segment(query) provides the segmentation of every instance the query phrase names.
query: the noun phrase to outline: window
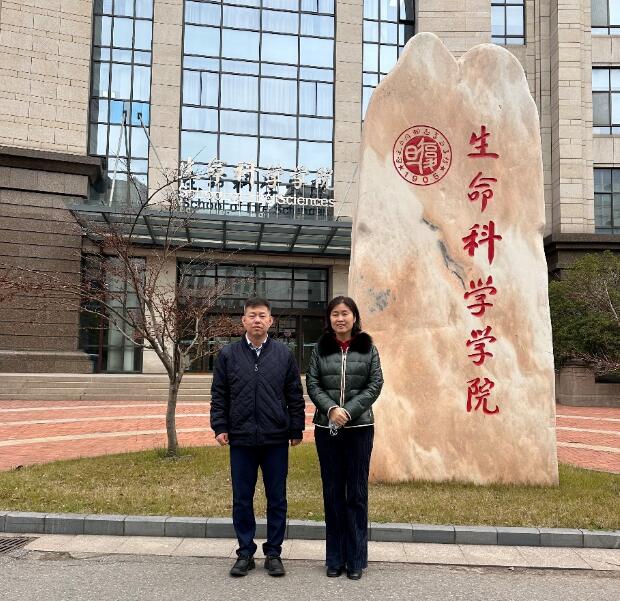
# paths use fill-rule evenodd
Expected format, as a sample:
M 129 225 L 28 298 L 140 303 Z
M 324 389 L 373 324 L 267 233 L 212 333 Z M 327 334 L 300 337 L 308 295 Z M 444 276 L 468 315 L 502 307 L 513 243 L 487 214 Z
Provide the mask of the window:
M 114 266 L 116 259 L 111 258 L 104 262 L 98 256 L 84 255 L 82 259 L 82 276 L 84 283 L 94 288 L 100 288 L 104 280 L 111 295 L 107 300 L 110 312 L 106 312 L 100 303 L 92 299 L 82 301 L 80 317 L 80 348 L 88 354 L 96 372 L 140 372 L 142 368 L 142 348 L 131 341 L 139 340 L 138 333 L 131 326 L 131 320 L 128 316 L 130 311 L 139 308 L 139 298 L 126 280 L 121 280 L 118 276 L 119 271 L 118 264 Z M 140 273 L 144 270 L 144 259 L 135 259 Z
M 222 192 L 233 192 L 235 166 L 242 162 L 253 162 L 257 168 L 252 176 L 255 189 L 260 186 L 268 168 L 280 166 L 283 170 L 280 180 L 283 194 L 295 168 L 302 165 L 309 171 L 304 180 L 309 183 L 316 179 L 320 168 L 332 169 L 335 41 L 334 0 L 237 0 L 229 2 L 214 0 L 195 1 L 185 0 L 184 5 L 183 108 L 181 122 L 181 160 L 192 159 L 198 170 L 204 170 L 209 161 L 218 158 L 225 163 Z
M 242 307 L 246 299 L 256 295 L 269 299 L 273 308 L 324 309 L 327 302 L 327 273 L 326 269 L 229 265 L 208 266 L 196 264 L 179 263 L 179 277 L 189 289 L 200 289 L 221 285 L 225 291 L 221 300 L 222 307 L 235 308 Z
M 620 169 L 602 168 L 594 168 L 594 198 L 595 220 L 595 229 L 596 233 L 610 234 L 620 234 Z
M 596 134 L 620 134 L 620 69 L 612 68 L 592 68 L 592 75 L 593 119 L 593 132 Z
M 107 187 L 98 195 L 93 196 L 93 200 L 102 200 L 116 172 L 113 201 L 125 204 L 147 197 L 148 153 L 148 142 L 143 126 L 149 128 L 150 106 L 153 0 L 95 0 L 94 5 L 94 30 L 92 56 L 92 75 L 89 120 L 89 153 L 108 158 L 108 174 Z
M 592 19 L 591 23 L 593 35 L 616 35 L 620 34 L 620 0 L 592 0 Z
M 524 0 L 492 0 L 491 5 L 491 24 L 492 42 L 497 44 L 506 45 L 521 45 L 525 43 L 525 13 Z
M 363 83 L 362 116 L 364 115 L 373 90 L 379 82 L 392 68 L 396 63 L 405 43 L 415 34 L 415 5 L 414 0 L 364 0 L 363 27 Z

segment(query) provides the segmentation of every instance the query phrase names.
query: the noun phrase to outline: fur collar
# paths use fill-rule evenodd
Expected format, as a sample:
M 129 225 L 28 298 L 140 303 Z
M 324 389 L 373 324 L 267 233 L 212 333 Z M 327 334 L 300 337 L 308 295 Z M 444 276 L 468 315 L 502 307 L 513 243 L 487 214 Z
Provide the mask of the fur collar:
M 325 356 L 336 353 L 340 353 L 340 348 L 334 337 L 331 333 L 324 333 L 318 341 L 318 348 L 320 356 Z M 352 340 L 349 349 L 350 352 L 357 352 L 363 354 L 369 353 L 372 347 L 372 339 L 366 332 L 359 332 Z

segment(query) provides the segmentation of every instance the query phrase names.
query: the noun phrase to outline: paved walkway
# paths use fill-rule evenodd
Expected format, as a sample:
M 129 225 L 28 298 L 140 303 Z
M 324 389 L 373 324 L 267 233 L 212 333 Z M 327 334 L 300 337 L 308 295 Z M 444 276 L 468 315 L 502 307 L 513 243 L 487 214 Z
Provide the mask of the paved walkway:
M 0 470 L 63 459 L 140 450 L 165 446 L 166 440 L 164 421 L 165 403 L 117 402 L 102 403 L 74 401 L 57 402 L 11 401 L 0 404 Z M 557 405 L 557 433 L 559 462 L 620 474 L 620 409 L 568 407 Z M 180 403 L 177 410 L 177 430 L 181 446 L 199 446 L 216 444 L 209 426 L 209 403 Z M 312 440 L 312 427 L 305 432 L 305 440 Z M 311 423 L 312 409 L 307 407 L 307 424 Z
M 497 546 L 445 544 L 369 542 L 369 561 L 420 564 L 570 569 L 620 572 L 620 549 L 594 549 L 551 547 Z M 233 539 L 216 539 L 128 536 L 121 537 L 88 535 L 31 535 L 39 537 L 25 547 L 26 551 L 52 552 L 78 555 L 86 553 L 142 555 L 155 555 L 177 557 L 205 557 L 234 558 L 237 541 Z M 283 560 L 324 560 L 325 542 L 318 540 L 293 540 L 284 540 L 282 555 Z M 261 551 L 261 541 L 257 541 L 258 547 L 256 558 L 260 559 L 264 557 Z

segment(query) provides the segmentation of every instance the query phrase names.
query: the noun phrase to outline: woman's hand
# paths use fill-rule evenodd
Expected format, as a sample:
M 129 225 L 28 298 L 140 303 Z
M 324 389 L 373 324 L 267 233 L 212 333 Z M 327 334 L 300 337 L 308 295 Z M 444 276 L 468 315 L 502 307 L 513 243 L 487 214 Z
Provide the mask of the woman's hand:
M 347 412 L 343 408 L 337 407 L 330 410 L 329 415 L 329 419 L 338 426 L 341 427 L 345 425 L 349 420 Z

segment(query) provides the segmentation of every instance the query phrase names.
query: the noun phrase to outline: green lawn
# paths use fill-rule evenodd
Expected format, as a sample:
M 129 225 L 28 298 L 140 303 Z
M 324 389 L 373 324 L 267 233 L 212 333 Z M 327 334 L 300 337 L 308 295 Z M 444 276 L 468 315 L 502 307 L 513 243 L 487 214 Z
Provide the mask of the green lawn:
M 227 448 L 204 447 L 184 450 L 180 459 L 168 459 L 160 450 L 58 462 L 0 473 L 0 510 L 200 516 L 229 516 L 231 511 L 231 494 Z M 382 484 L 370 485 L 370 521 L 553 527 L 578 527 L 592 529 L 620 529 L 620 476 L 590 471 L 562 465 L 560 469 L 560 486 L 556 488 L 525 486 L 479 486 L 455 483 L 442 484 L 423 482 L 390 485 Z M 318 464 L 313 443 L 292 448 L 289 481 L 289 518 L 322 520 L 323 513 Z M 256 503 L 257 516 L 265 513 L 264 496 L 260 493 Z

